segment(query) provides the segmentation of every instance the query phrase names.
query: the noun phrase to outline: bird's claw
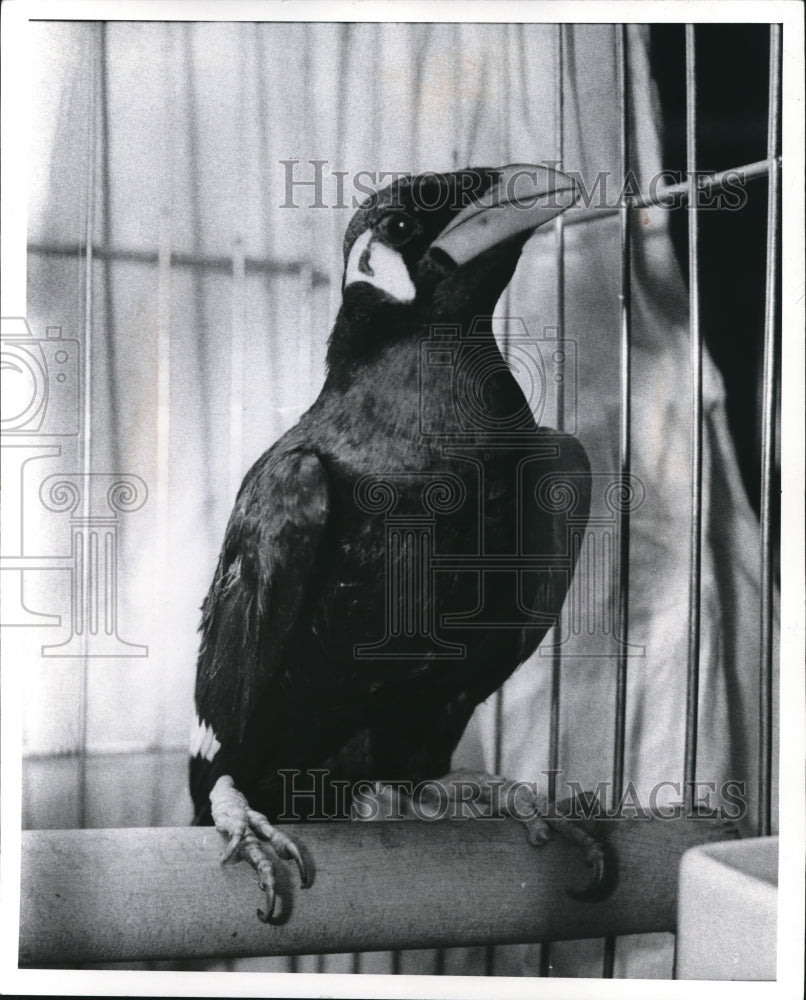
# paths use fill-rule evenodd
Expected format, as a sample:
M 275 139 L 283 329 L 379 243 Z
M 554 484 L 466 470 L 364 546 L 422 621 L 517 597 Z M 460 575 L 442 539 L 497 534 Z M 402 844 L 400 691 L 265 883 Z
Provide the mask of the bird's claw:
M 265 894 L 266 906 L 257 910 L 257 916 L 264 924 L 272 921 L 277 897 L 275 863 L 266 853 L 262 843 L 267 842 L 277 857 L 283 860 L 293 860 L 299 872 L 302 888 L 307 888 L 311 881 L 306 863 L 300 850 L 290 837 L 272 825 L 263 814 L 250 808 L 247 799 L 236 789 L 231 776 L 223 776 L 216 784 L 210 796 L 213 818 L 217 829 L 229 839 L 220 857 L 220 863 L 224 865 L 232 861 L 245 860 L 256 870 L 260 890 Z
M 523 825 L 530 845 L 541 848 L 556 831 L 579 848 L 590 871 L 587 881 L 579 888 L 572 886 L 566 890 L 570 897 L 579 901 L 592 901 L 604 899 L 614 888 L 617 878 L 615 861 L 602 842 L 593 833 L 590 818 L 598 814 L 596 799 L 589 793 L 582 793 L 572 801 L 556 804 L 550 813 L 550 820 L 545 817 L 545 802 L 524 782 L 513 782 L 480 772 L 461 770 L 449 773 L 440 780 L 449 801 L 457 801 L 457 789 L 472 782 L 474 788 L 481 788 L 483 795 L 482 800 L 497 810 L 496 815 L 515 817 Z M 580 814 L 577 810 L 580 805 L 584 806 L 579 823 Z M 494 786 L 497 793 L 494 798 L 491 791 Z
M 584 861 L 591 871 L 586 883 L 580 887 L 569 887 L 566 891 L 569 897 L 582 902 L 596 901 L 604 897 L 610 889 L 607 883 L 608 872 L 603 842 L 586 833 L 583 844 L 584 850 Z
M 259 920 L 264 923 L 269 923 L 273 914 L 275 902 L 275 892 L 273 880 L 265 880 L 261 874 L 258 881 L 259 888 L 265 893 L 266 901 L 266 906 L 265 910 L 259 907 L 256 912 Z
M 300 876 L 300 888 L 308 888 L 310 884 L 307 866 L 303 857 L 296 845 L 289 841 L 288 853 L 296 865 Z
M 270 837 L 261 834 L 261 839 L 270 843 L 277 854 L 282 860 L 290 860 L 295 863 L 299 873 L 301 888 L 308 888 L 310 884 L 309 875 L 306 863 L 299 849 L 293 841 L 274 830 L 274 836 Z
M 561 829 L 564 835 L 579 844 L 583 851 L 585 863 L 591 871 L 587 881 L 580 887 L 571 886 L 566 891 L 569 896 L 578 901 L 593 901 L 603 898 L 610 889 L 607 884 L 608 870 L 604 846 L 597 838 L 570 824 L 567 820 L 563 820 Z M 537 812 L 530 817 L 522 821 L 525 825 L 529 842 L 533 847 L 541 847 L 552 838 L 552 825 Z
M 234 833 L 230 838 L 225 848 L 222 852 L 219 858 L 219 862 L 223 866 L 234 860 L 239 860 L 234 856 L 238 853 L 242 838 L 242 833 Z
M 291 860 L 295 863 L 299 873 L 301 882 L 301 888 L 307 888 L 310 884 L 309 872 L 303 856 L 294 841 L 280 830 L 270 824 L 264 815 L 248 808 L 247 814 L 251 828 L 260 839 L 270 844 L 277 856 L 286 861 Z

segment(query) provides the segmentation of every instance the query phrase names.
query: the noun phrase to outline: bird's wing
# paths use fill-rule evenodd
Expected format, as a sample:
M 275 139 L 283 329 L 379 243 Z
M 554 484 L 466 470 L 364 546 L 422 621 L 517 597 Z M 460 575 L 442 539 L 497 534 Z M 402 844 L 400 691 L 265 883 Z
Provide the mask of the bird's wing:
M 236 747 L 257 704 L 278 672 L 286 647 L 293 634 L 329 513 L 329 486 L 327 473 L 316 454 L 293 450 L 277 457 L 270 453 L 256 465 L 244 481 L 229 522 L 220 559 L 210 589 L 202 607 L 201 640 L 196 683 L 196 708 L 200 724 L 210 729 L 216 741 L 225 747 Z

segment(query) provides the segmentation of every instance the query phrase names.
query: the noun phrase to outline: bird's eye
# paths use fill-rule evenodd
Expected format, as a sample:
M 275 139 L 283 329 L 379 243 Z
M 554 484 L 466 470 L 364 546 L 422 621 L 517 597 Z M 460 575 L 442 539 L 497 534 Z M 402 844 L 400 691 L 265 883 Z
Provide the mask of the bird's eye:
M 408 242 L 414 234 L 416 226 L 414 220 L 409 216 L 397 213 L 387 215 L 381 220 L 379 228 L 390 244 L 394 246 L 401 246 Z

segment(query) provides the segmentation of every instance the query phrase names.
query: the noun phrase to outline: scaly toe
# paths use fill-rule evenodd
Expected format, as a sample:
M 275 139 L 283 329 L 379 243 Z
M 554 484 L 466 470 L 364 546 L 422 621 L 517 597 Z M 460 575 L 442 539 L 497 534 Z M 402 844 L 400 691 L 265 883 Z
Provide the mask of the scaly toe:
M 264 882 L 263 879 L 259 879 L 259 888 L 265 893 L 266 901 L 266 909 L 257 908 L 257 915 L 260 921 L 264 923 L 269 923 L 273 914 L 275 902 L 275 892 L 273 884 Z
M 551 839 L 552 833 L 550 824 L 538 814 L 522 821 L 526 827 L 528 839 L 531 845 L 537 847 L 541 847 Z
M 257 909 L 258 918 L 264 923 L 268 923 L 273 915 L 276 897 L 275 888 L 275 875 L 272 861 L 265 855 L 260 843 L 255 835 L 250 832 L 244 838 L 242 845 L 242 853 L 256 871 L 260 889 L 264 892 L 266 900 L 266 910 Z
M 219 861 L 222 866 L 233 860 L 240 860 L 235 856 L 238 854 L 243 834 L 235 833 L 231 837 L 227 845 L 220 855 Z
M 309 876 L 306 863 L 299 849 L 292 839 L 270 823 L 264 815 L 256 811 L 248 809 L 248 817 L 250 826 L 256 835 L 268 842 L 279 857 L 284 860 L 293 860 L 298 868 L 302 888 L 307 888 L 310 884 Z

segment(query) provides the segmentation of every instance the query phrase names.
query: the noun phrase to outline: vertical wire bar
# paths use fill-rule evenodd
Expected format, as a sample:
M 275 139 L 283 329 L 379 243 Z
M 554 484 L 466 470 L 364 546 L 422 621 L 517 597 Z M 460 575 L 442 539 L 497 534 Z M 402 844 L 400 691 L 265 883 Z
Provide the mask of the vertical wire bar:
M 504 99 L 503 103 L 507 116 L 501 139 L 506 151 L 505 160 L 509 162 L 511 151 L 511 93 L 510 78 L 512 49 L 509 36 L 509 25 L 500 25 L 499 28 L 506 32 L 506 48 L 507 56 L 504 67 Z M 500 776 L 503 766 L 504 691 L 503 686 L 497 689 L 495 696 L 494 735 L 494 773 Z M 502 353 L 506 364 L 510 362 L 510 343 L 511 339 L 510 320 L 511 288 L 508 284 L 503 295 L 503 338 Z M 488 950 L 488 974 L 492 974 L 493 955 L 491 946 Z
M 696 777 L 699 684 L 701 545 L 702 473 L 702 337 L 699 312 L 698 233 L 696 158 L 697 125 L 696 106 L 695 26 L 689 23 L 685 28 L 686 50 L 686 166 L 689 186 L 688 197 L 688 243 L 690 338 L 692 459 L 689 588 L 688 655 L 684 771 L 685 803 L 688 814 L 694 808 L 694 781 Z
M 767 157 L 769 162 L 763 370 L 762 435 L 760 523 L 761 604 L 760 613 L 760 674 L 759 707 L 760 715 L 758 833 L 763 837 L 771 834 L 772 745 L 773 727 L 772 669 L 773 659 L 773 568 L 772 547 L 775 542 L 772 529 L 775 417 L 777 396 L 776 329 L 778 267 L 780 165 L 778 156 L 781 50 L 781 25 L 773 23 L 770 27 L 770 55 L 768 101 Z
M 506 24 L 498 27 L 504 33 L 505 47 L 503 101 L 506 117 L 501 138 L 506 152 L 505 159 L 508 163 L 511 157 L 512 137 L 512 91 L 511 82 L 513 46 L 510 30 L 516 26 Z M 494 775 L 501 775 L 503 768 L 504 701 L 505 689 L 503 685 L 495 692 L 494 735 Z M 503 305 L 503 335 L 502 354 L 505 362 L 509 365 L 511 353 L 511 326 L 510 322 L 512 289 L 510 282 L 504 291 L 502 299 Z M 488 945 L 485 950 L 485 976 L 494 976 L 496 965 L 496 949 L 494 945 Z
M 112 464 L 115 469 L 121 468 L 120 457 L 120 440 L 118 410 L 114 397 L 116 389 L 115 378 L 115 331 L 116 327 L 112 281 L 113 262 L 108 255 L 112 248 L 111 175 L 110 158 L 109 94 L 107 42 L 108 22 L 100 22 L 100 58 L 99 87 L 102 180 L 101 185 L 102 207 L 103 244 L 106 255 L 103 268 L 104 286 L 104 326 L 107 332 L 104 347 L 106 358 L 109 405 L 106 417 L 111 443 L 110 449 Z
M 352 54 L 352 45 L 351 24 L 343 22 L 338 26 L 339 36 L 339 57 L 337 87 L 335 138 L 336 138 L 336 163 L 339 170 L 345 169 L 347 120 L 347 99 L 350 76 L 350 65 Z M 337 260 L 341 265 L 344 213 L 335 211 L 332 215 L 332 240 Z M 341 266 L 338 273 L 332 275 L 329 289 L 331 321 L 335 319 L 341 304 Z
M 623 793 L 626 736 L 627 640 L 629 621 L 629 572 L 630 530 L 629 509 L 626 499 L 629 495 L 629 480 L 631 468 L 631 251 L 629 227 L 631 202 L 625 195 L 619 209 L 620 233 L 619 317 L 620 327 L 620 369 L 619 374 L 620 396 L 619 472 L 621 502 L 618 517 L 619 533 L 618 586 L 616 615 L 619 650 L 616 671 L 615 711 L 613 754 L 613 808 L 617 807 Z M 616 59 L 618 78 L 619 124 L 619 152 L 622 177 L 626 179 L 629 168 L 629 142 L 628 45 L 627 26 L 623 24 L 616 28 Z M 609 934 L 604 940 L 603 978 L 613 978 L 617 938 Z
M 559 743 L 561 663 L 560 644 L 562 629 L 560 623 L 555 627 L 550 695 L 549 755 L 549 770 L 556 770 L 559 762 Z M 564 216 L 561 212 L 555 219 L 555 250 L 557 345 L 560 350 L 564 348 L 565 310 Z M 557 168 L 562 171 L 564 156 L 564 97 L 563 93 L 564 57 L 564 25 L 558 24 L 556 35 L 557 86 L 555 92 L 555 104 L 554 113 Z M 563 431 L 565 420 L 564 383 L 560 382 L 556 384 L 557 402 L 556 426 L 558 431 Z
M 239 488 L 243 472 L 243 423 L 244 401 L 244 357 L 246 284 L 244 247 L 242 238 L 239 234 L 233 241 L 232 262 L 232 287 L 230 346 L 231 370 L 230 378 L 229 465 L 229 487 L 230 497 L 234 498 Z
M 548 768 L 552 772 L 557 772 L 559 761 L 559 743 L 561 676 L 562 659 L 560 647 L 562 632 L 562 609 L 554 630 L 551 665 Z M 557 24 L 555 35 L 556 79 L 554 113 L 554 146 L 558 169 L 562 171 L 564 155 L 564 24 Z M 564 352 L 565 310 L 564 213 L 560 213 L 555 220 L 555 250 L 557 349 Z M 558 431 L 564 431 L 565 415 L 564 381 L 556 382 L 556 427 Z M 551 942 L 543 942 L 540 948 L 539 977 L 549 977 L 551 972 Z M 556 783 L 553 779 L 549 784 L 549 812 L 554 808 Z
M 631 206 L 630 199 L 625 197 L 619 209 L 620 231 L 620 374 L 620 408 L 619 473 L 622 499 L 628 496 L 631 466 L 631 249 L 629 225 Z M 613 785 L 614 805 L 620 800 L 623 788 L 625 747 L 627 666 L 627 639 L 629 620 L 629 570 L 630 524 L 628 503 L 622 502 L 619 513 L 619 561 L 618 598 L 616 615 L 618 635 L 621 640 L 617 665 L 616 692 L 616 720 L 614 728 Z M 622 169 L 625 178 L 629 167 L 627 48 L 627 26 L 620 25 L 618 37 L 620 124 L 620 153 Z
M 451 26 L 452 38 L 452 79 L 455 104 L 454 111 L 454 123 L 452 158 L 452 170 L 458 170 L 463 166 L 469 166 L 470 160 L 470 150 L 464 147 L 464 122 L 463 105 L 461 96 L 463 92 L 461 56 L 462 50 L 462 23 L 457 21 Z M 445 948 L 440 948 L 435 951 L 434 958 L 434 974 L 438 976 L 444 975 L 445 971 L 447 954 Z M 459 160 L 464 153 L 464 164 Z
M 509 164 L 511 157 L 512 121 L 511 123 L 512 107 L 511 68 L 513 48 L 510 35 L 511 24 L 499 25 L 499 30 L 504 31 L 506 58 L 504 62 L 503 106 L 505 110 L 506 118 L 502 128 L 503 135 L 499 135 L 499 144 L 505 151 L 504 159 Z M 511 328 L 510 321 L 512 290 L 512 280 L 505 287 L 502 298 L 503 310 L 503 354 L 505 362 L 509 363 L 511 355 Z
M 192 242 L 192 251 L 196 259 L 204 255 L 204 239 L 201 186 L 201 146 L 204 133 L 199 111 L 199 89 L 196 69 L 194 37 L 196 30 L 194 22 L 183 22 L 182 33 L 184 70 L 186 129 L 189 159 L 189 187 L 190 231 Z M 197 363 L 199 367 L 199 373 L 212 371 L 214 367 L 206 303 L 206 289 L 205 274 L 201 268 L 195 266 L 192 270 L 194 315 L 193 321 L 199 346 Z M 200 407 L 201 432 L 204 440 L 212 440 L 212 407 Z M 217 501 L 212 477 L 206 477 L 203 487 L 205 509 L 215 510 Z
M 157 390 L 155 422 L 155 562 L 170 560 L 170 491 L 170 372 L 172 277 L 171 268 L 172 232 L 173 177 L 176 169 L 175 154 L 176 107 L 179 102 L 174 55 L 174 28 L 167 24 L 164 29 L 162 54 L 164 91 L 162 114 L 163 143 L 162 150 L 161 203 L 159 213 L 157 239 L 157 315 L 156 338 Z M 168 597 L 167 584 L 161 576 L 152 593 L 152 615 L 155 624 L 163 620 Z M 168 732 L 164 698 L 162 708 L 154 727 L 151 747 L 159 749 L 172 740 Z M 150 683 L 156 691 L 164 690 L 163 674 L 157 657 L 152 657 L 149 666 Z M 155 825 L 160 821 L 155 804 L 152 819 Z M 161 778 L 157 767 L 154 790 Z
M 171 314 L 171 254 L 172 232 L 170 208 L 166 205 L 161 209 L 158 250 L 158 280 L 157 371 L 156 454 L 157 538 L 157 553 L 161 559 L 169 555 L 169 508 L 170 498 L 169 487 L 170 465 L 170 392 Z
M 452 89 L 455 103 L 454 108 L 453 125 L 454 129 L 451 156 L 452 171 L 460 170 L 460 157 L 463 144 L 463 119 L 461 57 L 461 22 L 456 22 L 448 28 L 452 34 L 452 57 L 451 69 Z
M 275 82 L 267 75 L 267 67 L 275 65 L 277 59 L 272 47 L 265 43 L 267 24 L 255 22 L 253 26 L 253 53 L 257 94 L 257 112 L 260 162 L 268 164 L 273 162 L 275 130 L 270 112 L 270 102 L 275 92 Z M 268 384 L 275 385 L 278 373 L 277 320 L 269 322 L 269 333 L 264 342 L 264 354 L 262 359 Z M 263 193 L 261 236 L 268 259 L 277 259 L 274 218 L 266 200 L 266 187 L 260 186 Z M 273 316 L 272 304 L 276 277 L 271 274 L 265 274 L 263 289 L 269 315 Z M 276 46 L 276 35 L 272 32 L 269 37 Z M 277 425 L 272 411 L 272 425 Z M 330 291 L 332 296 L 333 290 L 331 281 Z
M 409 26 L 409 50 L 415 54 L 412 84 L 413 104 L 413 126 L 411 130 L 411 173 L 416 173 L 420 168 L 422 152 L 421 116 L 419 112 L 423 104 L 423 91 L 424 69 L 427 58 L 427 53 L 432 37 L 434 25 L 426 22 L 416 23 L 411 22 Z
M 312 401 L 316 382 L 314 341 L 315 333 L 313 318 L 314 297 L 313 276 L 313 247 L 317 245 L 315 237 L 315 223 L 308 210 L 303 212 L 302 219 L 303 244 L 304 248 L 299 276 L 300 288 L 300 303 L 299 334 L 305 349 L 307 390 L 306 404 Z M 305 112 L 313 110 L 311 24 L 305 26 L 304 41 L 302 103 L 301 120 L 305 120 Z M 319 117 L 314 113 L 308 113 L 308 136 L 314 148 L 319 148 L 316 125 Z M 380 121 L 380 112 L 377 106 L 377 96 L 374 96 L 373 120 Z M 377 54 L 378 44 L 373 47 Z M 373 88 L 376 95 L 378 88 Z
M 266 68 L 270 61 L 270 56 L 263 42 L 266 25 L 256 22 L 252 26 L 253 30 L 252 39 L 253 56 L 255 67 L 255 83 L 257 94 L 256 106 L 259 140 L 259 155 L 263 163 L 271 163 L 273 151 L 271 144 L 272 130 L 270 120 L 267 95 L 271 92 L 266 76 Z M 265 200 L 265 187 L 261 185 L 264 200 L 261 206 L 263 222 L 263 234 L 265 241 L 265 253 L 271 259 L 275 257 L 273 227 L 268 222 L 269 214 Z
M 352 27 L 350 23 L 343 22 L 339 26 L 339 58 L 337 92 L 338 98 L 336 106 L 336 156 L 338 169 L 343 169 L 347 146 L 346 138 L 348 114 L 348 98 L 353 40 Z M 340 306 L 341 290 L 341 280 L 331 281 L 330 291 L 331 301 L 331 313 L 334 320 Z M 341 232 L 342 216 L 334 212 L 333 219 L 333 245 L 338 251 L 339 260 L 341 260 Z M 352 974 L 361 974 L 361 954 L 356 952 L 351 954 L 350 961 Z M 290 971 L 296 971 L 296 957 L 290 959 Z
M 384 66 L 382 36 L 384 25 L 377 23 L 364 29 L 372 33 L 372 62 L 371 66 L 372 96 L 371 114 L 373 122 L 381 122 L 383 117 L 383 100 L 381 90 L 381 84 Z M 390 952 L 388 970 L 391 975 L 399 975 L 401 971 L 402 951 L 394 950 Z M 381 160 L 381 147 L 378 130 L 374 130 L 371 137 L 371 146 L 368 152 L 376 163 Z M 413 560 L 418 561 L 423 555 L 417 552 L 415 539 L 412 537 L 406 541 L 408 550 L 406 561 L 410 567 Z M 405 603 L 411 615 L 415 615 L 415 602 L 414 595 L 409 593 Z M 412 589 L 423 586 L 422 579 L 416 579 L 412 573 L 407 583 Z M 422 563 L 425 573 L 425 558 Z M 417 622 L 418 626 L 422 626 L 423 622 Z M 404 622 L 404 629 L 408 623 Z M 414 625 L 413 619 L 410 626 Z
M 503 744 L 504 696 L 504 687 L 499 687 L 495 694 L 494 709 L 494 735 L 493 772 L 496 776 L 501 774 L 502 770 Z M 484 976 L 495 976 L 495 945 L 486 945 L 484 953 Z
M 91 51 L 89 62 L 90 66 L 88 122 L 88 153 L 85 275 L 84 298 L 84 347 L 82 381 L 84 394 L 82 420 L 81 461 L 85 482 L 92 469 L 92 408 L 91 403 L 92 377 L 93 272 L 94 268 L 93 249 L 95 222 L 97 130 L 96 116 L 98 68 L 96 55 Z M 78 712 L 78 777 L 77 802 L 78 824 L 82 829 L 86 824 L 87 804 L 88 672 L 88 632 L 84 628 L 80 669 Z M 89 499 L 86 487 L 82 492 L 81 508 L 83 517 L 87 518 Z M 72 584 L 73 591 L 83 586 L 84 559 L 80 561 L 82 578 L 78 581 L 75 569 Z M 89 45 L 93 47 L 94 35 Z
M 247 291 L 245 267 L 245 252 L 243 231 L 235 232 L 232 244 L 232 265 L 230 347 L 229 452 L 229 496 L 234 498 L 239 488 L 243 473 L 244 439 L 244 403 L 246 315 L 246 301 Z M 247 120 L 247 104 L 246 89 L 247 83 L 246 44 L 237 46 L 241 62 L 237 92 L 238 108 L 238 119 L 241 123 Z M 239 177 L 239 191 L 245 190 L 247 172 L 245 148 L 243 143 L 236 167 Z M 241 206 L 239 225 L 244 216 L 243 204 Z

